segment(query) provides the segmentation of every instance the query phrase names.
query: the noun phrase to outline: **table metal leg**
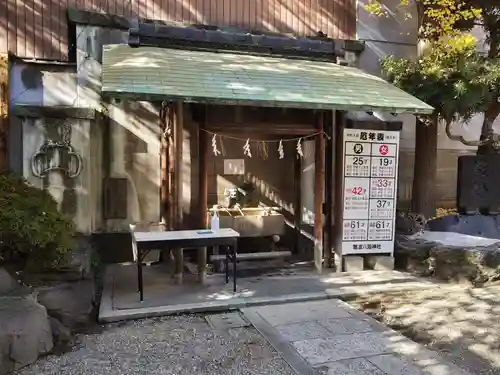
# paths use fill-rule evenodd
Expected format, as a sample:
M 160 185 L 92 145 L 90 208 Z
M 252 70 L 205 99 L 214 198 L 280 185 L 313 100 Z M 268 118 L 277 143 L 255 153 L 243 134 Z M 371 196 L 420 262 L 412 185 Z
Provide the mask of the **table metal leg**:
M 236 239 L 231 247 L 232 248 L 233 266 L 233 292 L 237 293 L 236 292 L 237 280 L 237 242 Z
M 207 248 L 205 247 L 201 247 L 203 248 L 198 249 L 198 273 L 199 283 L 203 285 L 204 284 L 205 284 L 206 277 L 206 273 L 207 253 Z
M 142 303 L 143 299 L 143 282 L 142 263 L 142 251 L 138 250 L 137 265 L 138 281 L 138 285 L 140 297 L 140 300 Z
M 226 285 L 229 281 L 229 266 L 230 252 L 230 248 L 229 246 L 225 246 L 225 255 L 226 255 L 224 263 L 225 265 L 225 269 Z
M 173 248 L 175 263 L 174 279 L 175 279 L 177 284 L 182 284 L 183 282 L 183 271 L 184 265 L 183 248 Z

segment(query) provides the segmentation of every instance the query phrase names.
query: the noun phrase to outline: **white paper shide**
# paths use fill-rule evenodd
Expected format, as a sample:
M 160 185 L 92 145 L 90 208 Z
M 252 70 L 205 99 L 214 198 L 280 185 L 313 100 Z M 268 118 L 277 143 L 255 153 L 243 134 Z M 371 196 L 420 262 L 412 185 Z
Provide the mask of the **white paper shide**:
M 397 176 L 399 148 L 399 132 L 392 131 L 345 129 L 343 137 L 344 143 L 344 188 L 343 192 L 344 202 L 343 213 L 342 254 L 393 253 L 397 190 Z

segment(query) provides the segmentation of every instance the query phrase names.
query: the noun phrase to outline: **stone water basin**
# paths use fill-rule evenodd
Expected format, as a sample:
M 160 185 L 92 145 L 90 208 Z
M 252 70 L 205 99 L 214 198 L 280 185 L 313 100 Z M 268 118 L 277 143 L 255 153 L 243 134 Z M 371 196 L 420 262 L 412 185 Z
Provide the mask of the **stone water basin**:
M 238 232 L 241 237 L 266 237 L 276 235 L 283 235 L 285 231 L 285 223 L 284 216 L 275 209 L 252 207 L 238 209 L 232 208 L 220 208 L 217 210 L 220 222 L 220 228 L 231 228 Z M 210 217 L 208 221 L 210 222 Z

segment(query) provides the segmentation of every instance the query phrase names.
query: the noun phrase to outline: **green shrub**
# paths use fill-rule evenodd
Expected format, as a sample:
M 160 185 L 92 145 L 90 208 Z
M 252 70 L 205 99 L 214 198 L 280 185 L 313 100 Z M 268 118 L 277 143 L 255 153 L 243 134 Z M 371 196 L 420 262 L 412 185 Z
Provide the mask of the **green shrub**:
M 0 259 L 4 262 L 14 262 L 26 265 L 28 261 L 40 268 L 55 267 L 64 259 L 65 255 L 74 248 L 74 240 L 75 228 L 72 220 L 59 213 L 57 204 L 51 195 L 46 191 L 33 187 L 23 178 L 11 173 L 0 173 Z

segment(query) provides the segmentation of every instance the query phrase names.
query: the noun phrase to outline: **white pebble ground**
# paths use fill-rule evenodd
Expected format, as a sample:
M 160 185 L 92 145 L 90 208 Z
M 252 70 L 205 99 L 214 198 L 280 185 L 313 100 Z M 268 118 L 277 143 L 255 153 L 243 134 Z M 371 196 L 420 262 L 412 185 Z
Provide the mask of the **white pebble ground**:
M 16 375 L 158 375 L 164 374 L 175 375 L 293 375 L 293 371 L 287 364 L 257 331 L 253 327 L 235 328 L 224 331 L 214 331 L 201 316 L 177 316 L 142 320 L 106 326 L 101 333 L 78 336 L 78 342 L 72 351 L 61 355 L 52 355 L 39 360 L 34 364 L 18 371 Z

